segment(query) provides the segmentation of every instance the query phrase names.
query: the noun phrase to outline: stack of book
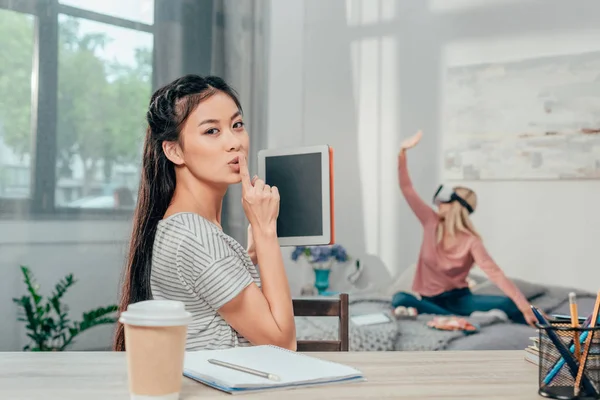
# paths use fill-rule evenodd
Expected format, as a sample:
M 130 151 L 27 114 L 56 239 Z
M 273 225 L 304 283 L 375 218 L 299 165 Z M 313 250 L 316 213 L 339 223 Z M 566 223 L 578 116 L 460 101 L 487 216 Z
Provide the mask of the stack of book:
M 529 337 L 531 343 L 525 349 L 525 360 L 532 363 L 532 364 L 539 365 L 540 353 L 540 340 L 539 336 Z M 590 350 L 590 354 L 587 359 L 588 364 L 597 369 L 600 368 L 600 337 L 593 337 L 593 344 Z M 560 359 L 560 357 L 557 351 L 548 352 L 547 348 L 543 357 L 545 361 L 553 365 L 555 363 Z M 544 337 L 544 346 L 553 346 L 550 340 Z M 581 348 L 583 351 L 584 344 L 582 344 Z
M 530 337 L 531 344 L 526 347 L 525 350 L 525 360 L 532 363 L 536 365 L 539 365 L 539 336 L 534 336 L 536 337 Z

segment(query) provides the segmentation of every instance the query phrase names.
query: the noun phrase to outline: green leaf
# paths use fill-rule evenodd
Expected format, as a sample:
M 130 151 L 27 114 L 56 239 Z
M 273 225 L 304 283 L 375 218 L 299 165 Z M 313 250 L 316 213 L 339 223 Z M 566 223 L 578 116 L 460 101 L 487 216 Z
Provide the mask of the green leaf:
M 111 306 L 103 307 L 99 307 L 83 314 L 83 321 L 87 321 L 95 319 L 115 312 L 119 310 L 117 305 L 109 305 Z
M 56 351 L 63 350 L 73 343 L 75 337 L 82 332 L 95 326 L 117 322 L 117 317 L 112 314 L 118 311 L 118 305 L 111 305 L 94 309 L 84 313 L 81 321 L 71 323 L 68 313 L 68 307 L 61 303 L 61 299 L 70 287 L 76 282 L 71 273 L 57 283 L 51 297 L 44 302 L 44 298 L 39 292 L 39 287 L 36 283 L 33 275 L 27 266 L 21 266 L 28 295 L 11 299 L 19 307 L 18 314 L 18 321 L 25 322 L 26 334 L 31 341 L 22 350 L 39 351 Z
M 60 313 L 60 304 L 59 300 L 61 299 L 68 289 L 70 287 L 76 283 L 73 277 L 73 274 L 69 274 L 64 278 L 59 281 L 55 286 L 55 289 L 50 298 L 49 301 L 54 307 L 57 313 Z

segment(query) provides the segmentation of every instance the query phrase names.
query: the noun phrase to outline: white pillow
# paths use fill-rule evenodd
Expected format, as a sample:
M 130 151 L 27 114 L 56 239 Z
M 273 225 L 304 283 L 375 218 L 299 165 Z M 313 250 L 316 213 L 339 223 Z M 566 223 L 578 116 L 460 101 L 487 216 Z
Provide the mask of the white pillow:
M 412 294 L 419 298 L 421 297 L 416 293 L 412 293 L 412 286 L 416 269 L 416 264 L 412 264 L 403 271 L 401 273 L 397 274 L 390 285 L 389 284 L 383 293 L 387 296 L 392 296 L 400 291 Z

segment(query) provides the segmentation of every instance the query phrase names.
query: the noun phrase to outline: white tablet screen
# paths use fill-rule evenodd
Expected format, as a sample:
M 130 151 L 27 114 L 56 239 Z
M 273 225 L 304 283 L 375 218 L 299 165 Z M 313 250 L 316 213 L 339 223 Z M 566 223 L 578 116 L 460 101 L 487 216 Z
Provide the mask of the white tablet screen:
M 265 182 L 278 188 L 280 195 L 280 210 L 277 222 L 277 232 L 279 237 L 319 236 L 323 235 L 322 194 L 322 153 L 307 153 L 301 154 L 270 156 L 265 157 Z

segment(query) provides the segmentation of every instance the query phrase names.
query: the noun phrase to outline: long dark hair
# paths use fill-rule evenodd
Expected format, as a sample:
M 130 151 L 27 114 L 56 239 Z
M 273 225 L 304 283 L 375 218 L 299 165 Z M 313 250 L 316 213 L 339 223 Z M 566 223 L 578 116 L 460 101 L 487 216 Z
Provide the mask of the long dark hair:
M 176 183 L 174 164 L 164 154 L 162 144 L 166 141 L 178 141 L 181 129 L 192 111 L 205 99 L 218 92 L 222 92 L 230 96 L 241 113 L 242 109 L 236 93 L 227 83 L 220 78 L 211 76 L 186 75 L 160 88 L 152 95 L 146 117 L 148 125 L 144 143 L 140 182 L 127 261 L 124 272 L 119 311 L 124 311 L 129 304 L 152 299 L 150 279 L 151 273 L 152 249 L 158 223 L 163 217 L 172 199 Z M 118 351 L 125 351 L 124 326 L 118 322 L 113 348 Z

